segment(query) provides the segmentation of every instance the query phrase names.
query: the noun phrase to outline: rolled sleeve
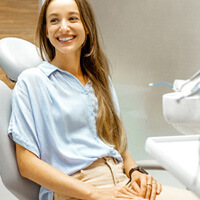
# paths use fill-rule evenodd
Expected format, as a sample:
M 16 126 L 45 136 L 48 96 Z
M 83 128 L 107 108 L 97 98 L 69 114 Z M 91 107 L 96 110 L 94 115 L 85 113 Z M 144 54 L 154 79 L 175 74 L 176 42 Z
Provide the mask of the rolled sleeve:
M 12 103 L 12 112 L 9 126 L 8 131 L 8 133 L 11 139 L 15 142 L 19 144 L 33 153 L 38 157 L 40 157 L 39 142 L 35 126 L 34 119 L 32 112 L 32 108 L 28 93 L 26 87 L 25 82 L 24 84 L 22 80 L 21 82 L 17 83 L 15 87 L 13 92 Z

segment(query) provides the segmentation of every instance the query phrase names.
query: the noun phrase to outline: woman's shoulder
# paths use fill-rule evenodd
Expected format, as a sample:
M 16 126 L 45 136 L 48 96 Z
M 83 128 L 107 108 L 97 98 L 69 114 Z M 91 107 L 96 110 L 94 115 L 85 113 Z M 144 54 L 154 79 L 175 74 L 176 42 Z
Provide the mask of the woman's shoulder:
M 45 76 L 41 69 L 40 70 L 40 65 L 44 64 L 42 63 L 36 67 L 30 68 L 27 69 L 22 72 L 18 77 L 18 79 L 14 89 L 16 90 L 17 89 L 24 90 L 25 88 L 29 90 L 29 89 L 34 90 L 38 88 L 38 89 L 42 87 L 43 84 L 44 86 L 46 79 L 45 81 Z
M 42 74 L 43 76 L 42 70 L 41 72 L 40 66 L 44 65 L 44 62 L 43 62 L 36 67 L 29 68 L 23 71 L 19 76 L 17 82 L 24 81 L 26 82 L 37 80 L 37 81 L 43 77 Z

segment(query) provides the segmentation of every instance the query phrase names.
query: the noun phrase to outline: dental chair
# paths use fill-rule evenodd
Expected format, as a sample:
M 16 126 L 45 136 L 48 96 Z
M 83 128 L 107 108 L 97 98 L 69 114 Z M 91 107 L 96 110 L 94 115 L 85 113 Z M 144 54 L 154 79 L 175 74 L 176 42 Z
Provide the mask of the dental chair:
M 34 200 L 38 199 L 39 185 L 36 184 L 22 177 L 19 173 L 17 166 L 15 154 L 15 146 L 11 139 L 9 139 L 7 132 L 10 117 L 11 113 L 11 99 L 12 91 L 7 85 L 0 81 L 0 173 L 2 181 L 8 190 L 16 196 L 20 200 Z M 42 60 L 37 53 L 36 47 L 31 43 L 21 39 L 15 38 L 5 38 L 0 40 L 0 65 L 7 76 L 10 80 L 16 81 L 19 74 L 24 70 L 28 68 L 37 66 Z
M 6 187 L 14 196 L 20 200 L 38 200 L 39 186 L 31 181 L 22 177 L 18 170 L 15 153 L 15 147 L 14 143 L 8 136 L 7 131 L 10 117 L 11 113 L 11 101 L 12 91 L 4 82 L 0 81 L 0 174 L 3 183 Z M 40 64 L 42 60 L 37 52 L 36 46 L 29 42 L 18 38 L 13 38 L 9 37 L 0 40 L 0 66 L 6 74 L 9 79 L 13 81 L 17 81 L 18 75 L 24 70 L 28 68 L 35 67 Z M 163 169 L 156 161 L 148 160 L 143 161 L 138 161 L 137 164 L 147 169 L 152 169 L 161 170 Z

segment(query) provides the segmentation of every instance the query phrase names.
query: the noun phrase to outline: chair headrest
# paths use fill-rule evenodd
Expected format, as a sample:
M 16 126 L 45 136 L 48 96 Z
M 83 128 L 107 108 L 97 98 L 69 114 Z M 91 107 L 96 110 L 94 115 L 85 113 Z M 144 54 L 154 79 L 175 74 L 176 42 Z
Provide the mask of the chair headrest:
M 26 69 L 38 66 L 42 61 L 41 57 L 40 57 L 38 52 L 39 52 L 38 48 L 33 44 L 29 42 L 22 39 L 12 37 L 8 37 L 0 40 L 0 66 L 10 79 L 16 81 L 20 73 Z

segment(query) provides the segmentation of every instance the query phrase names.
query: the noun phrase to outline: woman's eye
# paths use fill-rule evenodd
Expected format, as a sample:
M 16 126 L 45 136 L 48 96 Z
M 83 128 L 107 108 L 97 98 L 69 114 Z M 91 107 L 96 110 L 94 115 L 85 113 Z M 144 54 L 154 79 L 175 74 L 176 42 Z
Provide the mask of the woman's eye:
M 73 17 L 70 17 L 70 21 L 75 22 L 79 20 L 79 18 L 75 16 L 71 16 Z
M 59 19 L 53 18 L 49 21 L 52 23 L 56 23 L 58 20 Z

